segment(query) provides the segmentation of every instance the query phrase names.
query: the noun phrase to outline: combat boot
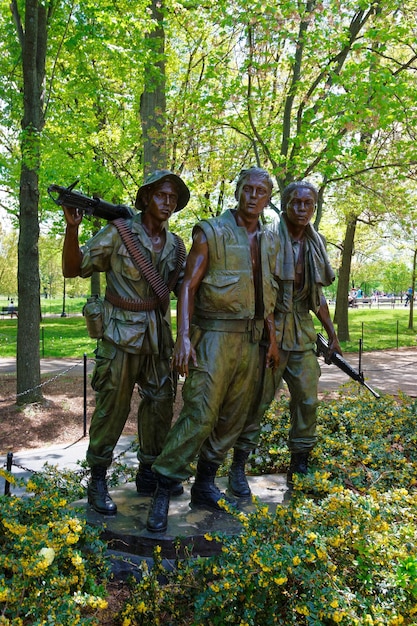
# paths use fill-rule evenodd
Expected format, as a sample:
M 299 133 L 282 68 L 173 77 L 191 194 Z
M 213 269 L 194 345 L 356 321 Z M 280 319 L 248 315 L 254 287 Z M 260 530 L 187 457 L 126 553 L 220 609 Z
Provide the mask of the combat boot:
M 219 490 L 214 481 L 219 465 L 205 461 L 199 460 L 197 466 L 197 470 L 194 484 L 191 488 L 191 504 L 196 505 L 203 506 L 210 509 L 217 510 L 223 510 L 218 503 L 222 498 L 228 502 L 234 503 L 232 500 Z
M 296 452 L 291 453 L 290 463 L 287 474 L 287 486 L 292 488 L 293 484 L 293 478 L 294 474 L 299 474 L 306 475 L 308 471 L 308 467 L 309 451 L 305 452 Z
M 234 449 L 233 460 L 229 471 L 228 482 L 229 489 L 232 494 L 237 497 L 248 497 L 252 494 L 245 473 L 245 465 L 250 453 L 243 450 Z
M 154 493 L 157 486 L 157 481 L 156 476 L 152 470 L 150 464 L 140 463 L 136 476 L 135 482 L 136 482 L 137 493 L 141 496 L 152 496 Z M 182 483 L 178 481 L 174 481 L 172 486 L 171 493 L 172 496 L 178 496 L 183 494 L 184 490 Z
M 169 506 L 170 502 L 171 489 L 175 482 L 168 478 L 157 475 L 157 486 L 152 499 L 148 513 L 147 522 L 147 527 L 148 531 L 162 533 L 166 531 L 167 527 Z
M 112 500 L 108 492 L 106 477 L 107 472 L 106 467 L 100 466 L 93 466 L 91 469 L 91 478 L 87 490 L 88 501 L 95 511 L 105 515 L 114 515 L 117 511 L 117 506 Z

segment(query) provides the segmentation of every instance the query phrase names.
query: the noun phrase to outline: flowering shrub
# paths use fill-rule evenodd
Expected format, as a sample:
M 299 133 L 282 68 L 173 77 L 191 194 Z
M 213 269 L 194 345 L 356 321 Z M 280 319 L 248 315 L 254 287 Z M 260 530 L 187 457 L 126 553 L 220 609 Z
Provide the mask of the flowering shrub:
M 142 563 L 140 581 L 132 580 L 129 598 L 114 623 L 123 626 L 201 626 L 235 626 L 336 626 L 406 626 L 417 625 L 417 492 L 416 401 L 404 396 L 375 399 L 356 386 L 347 386 L 336 400 L 322 402 L 318 414 L 319 441 L 311 456 L 311 471 L 307 477 L 297 477 L 289 503 L 269 508 L 254 500 L 254 513 L 246 514 L 224 505 L 241 523 L 241 533 L 235 537 L 211 533 L 205 539 L 221 543 L 221 552 L 214 557 L 178 559 L 169 572 L 163 565 L 160 546 L 155 549 L 153 568 Z M 100 610 L 105 608 L 106 569 L 103 543 L 76 513 L 66 508 L 66 493 L 74 500 L 82 495 L 67 475 L 50 472 L 36 475 L 27 484 L 27 498 L 0 497 L 0 626 L 100 624 Z M 287 398 L 281 397 L 266 414 L 258 447 L 248 464 L 249 474 L 285 472 L 290 458 L 286 444 L 289 425 Z M 129 468 L 119 467 L 120 476 L 128 476 Z
M 375 485 L 381 491 L 400 485 L 408 489 L 417 486 L 417 432 L 415 426 L 417 415 L 417 401 L 402 394 L 398 397 L 386 396 L 376 399 L 357 385 L 344 386 L 337 400 L 322 402 L 318 410 L 318 442 L 311 455 L 310 466 L 327 471 L 336 482 L 363 492 Z M 289 427 L 288 401 L 283 395 L 280 400 L 274 402 L 265 416 L 258 447 L 250 458 L 247 472 L 257 474 L 286 472 L 289 461 L 289 454 L 286 443 Z
M 159 549 L 155 553 L 155 566 L 151 571 L 143 564 L 141 581 L 133 583 L 130 597 L 119 617 L 123 626 L 168 624 L 172 626 L 224 625 L 255 626 L 281 625 L 314 626 L 352 625 L 365 626 L 417 625 L 417 455 L 415 426 L 417 403 L 406 397 L 373 399 L 353 386 L 350 393 L 347 387 L 338 400 L 323 402 L 318 415 L 319 442 L 312 456 L 312 470 L 306 478 L 296 477 L 294 491 L 288 503 L 269 510 L 267 506 L 257 503 L 255 513 L 244 514 L 226 506 L 241 521 L 242 531 L 236 537 L 208 534 L 205 539 L 220 542 L 223 548 L 217 557 L 179 560 L 172 572 L 163 571 Z M 259 445 L 250 462 L 249 471 L 256 474 L 286 471 L 289 459 L 286 442 L 289 425 L 287 399 L 283 397 L 273 405 L 266 415 Z
M 89 527 L 76 511 L 67 508 L 67 502 L 57 484 L 63 480 L 57 477 L 49 483 L 42 474 L 36 474 L 27 482 L 17 480 L 6 471 L 0 470 L 1 475 L 9 480 L 11 484 L 25 485 L 27 493 L 24 497 L 0 496 L 0 625 L 33 625 L 50 624 L 68 626 L 79 624 L 98 624 L 98 613 L 107 606 L 105 598 L 105 582 L 108 574 L 104 554 L 106 546 L 98 537 L 98 532 Z

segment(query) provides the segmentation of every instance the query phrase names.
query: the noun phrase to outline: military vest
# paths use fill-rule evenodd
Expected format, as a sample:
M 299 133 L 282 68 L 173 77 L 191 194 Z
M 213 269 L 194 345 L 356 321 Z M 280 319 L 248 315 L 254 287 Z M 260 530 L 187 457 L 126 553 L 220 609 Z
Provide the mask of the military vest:
M 209 265 L 208 270 L 200 285 L 196 295 L 194 312 L 197 317 L 209 319 L 255 319 L 255 292 L 248 234 L 246 228 L 238 226 L 231 211 L 227 210 L 219 217 L 199 222 L 198 227 L 202 229 L 207 239 L 209 251 Z M 260 267 L 262 274 L 263 318 L 273 311 L 277 294 L 277 285 L 272 274 L 277 250 L 277 239 L 271 231 L 262 230 L 260 234 Z

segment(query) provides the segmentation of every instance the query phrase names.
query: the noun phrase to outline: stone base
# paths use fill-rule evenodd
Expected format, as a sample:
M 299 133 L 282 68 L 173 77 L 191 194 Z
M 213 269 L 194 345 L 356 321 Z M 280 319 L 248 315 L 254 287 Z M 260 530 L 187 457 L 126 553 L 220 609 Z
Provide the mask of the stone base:
M 218 542 L 205 539 L 207 533 L 220 532 L 230 535 L 240 533 L 240 523 L 232 516 L 222 511 L 213 511 L 200 507 L 190 507 L 190 492 L 191 482 L 185 482 L 183 495 L 171 498 L 167 531 L 163 533 L 151 533 L 145 528 L 150 498 L 137 496 L 135 483 L 129 483 L 111 491 L 111 495 L 119 510 L 115 516 L 105 516 L 96 512 L 83 500 L 73 504 L 86 508 L 87 521 L 90 525 L 102 527 L 102 539 L 106 541 L 110 551 L 129 554 L 145 558 L 152 557 L 155 546 L 161 546 L 161 556 L 166 559 L 184 558 L 185 553 L 189 556 L 210 556 L 222 549 Z M 262 504 L 267 504 L 271 510 L 275 510 L 277 504 L 285 502 L 291 494 L 286 485 L 286 478 L 283 474 L 248 477 L 252 493 L 257 496 Z M 245 512 L 255 511 L 252 499 L 238 499 L 238 509 Z M 223 492 L 227 487 L 227 477 L 217 478 L 216 483 Z

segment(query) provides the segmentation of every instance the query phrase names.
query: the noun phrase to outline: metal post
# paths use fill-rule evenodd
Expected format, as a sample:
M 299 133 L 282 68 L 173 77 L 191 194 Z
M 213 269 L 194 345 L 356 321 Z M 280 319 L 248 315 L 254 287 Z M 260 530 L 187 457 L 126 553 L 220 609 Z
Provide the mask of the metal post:
M 399 320 L 397 320 L 396 325 L 396 344 L 397 350 L 399 347 Z
M 7 455 L 7 459 L 6 468 L 8 472 L 11 472 L 12 467 L 13 453 L 9 452 Z M 10 495 L 10 483 L 7 479 L 5 482 L 4 495 Z
M 64 276 L 63 283 L 63 301 L 61 317 L 66 317 L 67 315 L 65 308 L 66 306 L 66 281 Z
M 360 375 L 362 375 L 362 339 L 359 339 L 359 357 L 358 370 Z
M 83 436 L 85 437 L 87 433 L 87 356 L 85 352 L 84 355 L 83 361 L 84 369 L 84 391 L 83 389 L 84 397 L 84 401 L 83 422 Z

